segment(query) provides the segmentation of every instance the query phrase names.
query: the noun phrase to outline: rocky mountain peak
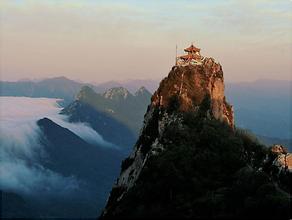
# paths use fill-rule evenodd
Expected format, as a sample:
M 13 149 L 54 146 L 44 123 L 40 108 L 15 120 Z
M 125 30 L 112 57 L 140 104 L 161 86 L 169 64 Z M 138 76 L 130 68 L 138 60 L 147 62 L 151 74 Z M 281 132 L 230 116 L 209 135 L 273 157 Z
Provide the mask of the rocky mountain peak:
M 143 86 L 141 87 L 135 92 L 135 96 L 151 95 L 151 93 Z
M 110 207 L 123 197 L 137 182 L 141 173 L 152 159 L 157 157 L 168 150 L 168 142 L 172 143 L 168 133 L 171 127 L 182 131 L 185 129 L 185 113 L 191 113 L 199 116 L 197 120 L 216 119 L 225 123 L 233 129 L 234 123 L 232 106 L 225 101 L 223 73 L 221 65 L 212 58 L 204 58 L 200 64 L 193 64 L 181 66 L 174 66 L 166 78 L 162 80 L 158 89 L 152 96 L 151 101 L 144 118 L 144 125 L 142 129 L 138 140 L 131 155 L 123 162 L 121 173 L 115 188 L 121 190 L 117 195 L 111 196 L 107 206 Z M 108 210 L 106 207 L 104 216 Z M 111 199 L 115 199 L 114 203 Z M 195 120 L 192 117 L 191 121 Z M 143 87 L 140 92 L 144 90 Z
M 109 89 L 103 94 L 104 99 L 105 98 L 110 99 L 125 99 L 130 98 L 128 97 L 132 95 L 130 93 L 126 88 L 122 87 L 117 87 Z
M 140 137 L 136 144 L 134 152 L 130 157 L 134 161 L 128 169 L 121 173 L 118 183 L 129 188 L 133 186 L 139 175 L 145 163 L 152 155 L 156 155 L 167 148 L 159 141 L 163 136 L 170 126 L 175 126 L 183 129 L 181 113 L 185 113 L 190 112 L 199 115 L 204 115 L 203 118 L 215 119 L 227 123 L 232 129 L 234 126 L 233 111 L 232 106 L 227 103 L 225 99 L 223 73 L 221 65 L 212 58 L 204 58 L 200 64 L 180 66 L 174 66 L 166 78 L 162 80 L 158 89 L 152 96 L 150 105 L 144 119 L 144 126 L 141 132 Z
M 209 115 L 219 120 L 227 122 L 230 126 L 234 127 L 233 107 L 227 103 L 224 94 L 224 84 L 223 73 L 221 65 L 212 58 L 203 58 L 201 65 L 174 66 L 166 78 L 162 80 L 158 89 L 152 97 L 151 106 L 159 106 L 167 109 L 175 96 L 179 104 L 179 109 L 182 111 L 197 111 L 204 100 L 210 101 L 210 109 L 207 110 Z
M 89 86 L 83 86 L 79 92 L 76 96 L 76 100 L 83 101 L 81 100 L 85 100 L 95 95 L 95 91 Z
M 250 207 L 256 207 L 253 211 L 262 216 L 266 207 L 259 209 L 254 203 L 244 206 L 245 202 L 252 197 L 257 204 L 262 204 L 257 195 L 260 193 L 277 195 L 283 198 L 283 207 L 287 205 L 287 195 L 274 187 L 270 178 L 261 178 L 268 175 L 269 164 L 263 169 L 266 152 L 263 145 L 243 131 L 234 128 L 233 110 L 231 105 L 226 102 L 224 91 L 224 81 L 222 67 L 213 58 L 200 58 L 200 62 L 190 62 L 174 66 L 166 78 L 162 80 L 159 87 L 152 97 L 144 118 L 144 123 L 138 139 L 130 156 L 122 162 L 120 175 L 110 194 L 107 204 L 100 219 L 108 219 L 116 217 L 134 218 L 139 217 L 165 218 L 169 217 L 198 218 L 213 218 L 248 215 L 250 214 Z M 283 151 L 282 147 L 275 147 L 274 151 L 281 153 Z M 246 193 L 242 196 L 242 188 L 248 188 Z M 254 179 L 261 179 L 261 182 L 253 183 Z M 263 192 L 263 187 L 272 186 Z M 228 206 L 218 209 L 223 204 Z M 288 160 L 285 154 L 284 161 Z M 188 59 L 184 55 L 182 59 Z M 289 166 L 288 161 L 285 166 Z M 282 215 L 280 211 L 277 215 Z

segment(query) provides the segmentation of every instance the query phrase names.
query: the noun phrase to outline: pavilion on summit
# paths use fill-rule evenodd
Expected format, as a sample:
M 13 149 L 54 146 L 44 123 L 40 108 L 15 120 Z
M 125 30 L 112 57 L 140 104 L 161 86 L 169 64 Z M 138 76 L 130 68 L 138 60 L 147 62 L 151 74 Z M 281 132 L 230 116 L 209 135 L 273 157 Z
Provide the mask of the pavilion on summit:
M 184 49 L 184 50 L 186 53 L 185 55 L 177 56 L 176 59 L 176 65 L 181 66 L 192 65 L 201 64 L 201 62 L 203 58 L 200 53 L 200 48 L 195 47 L 192 43 L 189 47 Z

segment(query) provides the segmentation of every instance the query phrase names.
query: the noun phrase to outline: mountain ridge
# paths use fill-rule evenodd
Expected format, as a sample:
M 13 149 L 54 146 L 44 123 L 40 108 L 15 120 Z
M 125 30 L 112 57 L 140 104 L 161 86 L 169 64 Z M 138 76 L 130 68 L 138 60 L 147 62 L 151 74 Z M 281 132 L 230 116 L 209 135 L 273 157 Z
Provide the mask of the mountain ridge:
M 65 108 L 60 113 L 68 115 L 71 122 L 85 122 L 90 124 L 92 128 L 102 135 L 105 139 L 120 146 L 124 146 L 124 148 L 129 149 L 134 143 L 142 123 L 142 119 L 145 112 L 145 108 L 150 99 L 151 95 L 147 90 L 143 90 L 142 93 L 132 94 L 124 88 L 120 87 L 116 88 L 111 88 L 102 94 L 96 93 L 90 86 L 84 86 L 76 96 L 75 100 Z

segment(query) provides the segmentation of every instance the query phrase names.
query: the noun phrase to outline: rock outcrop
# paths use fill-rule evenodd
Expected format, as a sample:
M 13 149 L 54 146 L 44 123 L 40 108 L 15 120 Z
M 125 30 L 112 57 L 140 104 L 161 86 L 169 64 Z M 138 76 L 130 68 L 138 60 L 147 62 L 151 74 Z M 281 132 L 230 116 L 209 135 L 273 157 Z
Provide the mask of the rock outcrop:
M 283 146 L 278 144 L 274 144 L 270 149 L 268 156 L 267 155 L 266 163 L 270 163 L 272 166 L 276 168 L 276 172 L 292 172 L 292 154 L 288 152 L 287 148 L 286 148 Z
M 174 66 L 167 77 L 162 80 L 158 89 L 151 98 L 151 102 L 144 117 L 144 123 L 138 139 L 130 156 L 123 161 L 120 176 L 112 190 L 106 206 L 101 217 L 105 219 L 114 217 L 127 218 L 166 218 L 170 217 L 207 218 L 213 217 L 217 218 L 250 216 L 250 201 L 259 203 L 259 207 L 266 209 L 254 194 L 264 184 L 271 184 L 268 178 L 261 179 L 264 171 L 258 171 L 265 157 L 265 148 L 247 135 L 235 130 L 232 106 L 227 103 L 224 94 L 224 84 L 222 66 L 212 58 L 203 58 L 200 63 L 183 66 Z M 283 210 L 278 212 L 287 217 L 286 200 L 286 194 L 282 194 L 274 187 L 269 187 L 269 193 L 283 198 Z M 250 185 L 243 196 L 240 191 L 246 184 Z M 249 179 L 259 179 L 263 182 L 247 183 Z M 246 201 L 246 207 L 241 206 Z M 259 209 L 254 211 L 261 213 Z
M 122 87 L 116 87 L 118 88 L 113 88 L 109 89 L 103 94 L 104 98 L 108 99 L 112 99 L 116 100 L 121 99 L 126 99 L 130 96 L 132 96 L 128 90 Z
M 174 66 L 167 77 L 160 84 L 158 89 L 153 96 L 151 105 L 161 107 L 168 108 L 169 103 L 175 95 L 178 97 L 181 111 L 196 111 L 202 103 L 204 99 L 209 98 L 211 102 L 211 108 L 208 110 L 210 115 L 219 120 L 227 122 L 230 126 L 234 127 L 233 107 L 226 102 L 224 91 L 224 82 L 222 66 L 212 58 L 203 58 L 202 64 L 196 65 L 178 66 Z
M 204 58 L 202 65 L 174 66 L 166 78 L 162 80 L 158 89 L 151 98 L 151 101 L 144 119 L 144 125 L 139 139 L 134 148 L 133 152 L 123 165 L 123 169 L 117 182 L 117 186 L 122 186 L 128 188 L 132 187 L 139 175 L 148 158 L 157 154 L 165 148 L 159 141 L 159 137 L 163 136 L 165 129 L 172 123 L 182 120 L 179 115 L 170 111 L 177 107 L 179 112 L 192 112 L 197 114 L 203 110 L 207 118 L 213 118 L 227 123 L 230 127 L 234 127 L 233 111 L 232 106 L 227 103 L 224 94 L 224 86 L 223 73 L 221 65 L 215 62 L 214 58 Z

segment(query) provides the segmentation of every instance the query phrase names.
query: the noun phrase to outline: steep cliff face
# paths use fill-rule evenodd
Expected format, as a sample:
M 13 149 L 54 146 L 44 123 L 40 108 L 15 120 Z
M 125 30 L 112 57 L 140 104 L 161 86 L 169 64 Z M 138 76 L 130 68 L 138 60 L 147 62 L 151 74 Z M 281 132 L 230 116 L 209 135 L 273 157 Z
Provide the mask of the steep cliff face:
M 233 113 L 232 106 L 227 103 L 225 99 L 224 90 L 223 72 L 220 64 L 216 63 L 213 58 L 205 58 L 202 65 L 174 66 L 167 77 L 162 80 L 158 89 L 151 98 L 151 103 L 144 118 L 144 126 L 138 141 L 135 146 L 134 151 L 124 163 L 122 172 L 117 185 L 129 188 L 134 184 L 147 160 L 152 155 L 156 155 L 168 146 L 163 146 L 160 142 L 160 138 L 164 136 L 165 130 L 171 125 L 176 123 L 178 127 L 182 127 L 182 116 L 178 113 L 183 112 L 191 112 L 196 115 L 203 114 L 206 118 L 219 120 L 226 123 L 233 128 L 234 124 Z
M 169 103 L 175 95 L 179 100 L 181 111 L 196 111 L 205 98 L 210 98 L 211 103 L 211 107 L 208 111 L 209 115 L 214 117 L 216 119 L 227 122 L 230 126 L 234 126 L 233 110 L 231 105 L 229 105 L 226 101 L 224 93 L 224 84 L 223 73 L 221 65 L 212 58 L 204 58 L 202 64 L 200 65 L 177 66 L 173 67 L 168 76 L 160 84 L 159 88 L 153 96 L 151 105 L 156 106 L 168 107 Z
M 168 76 L 160 84 L 159 88 L 153 95 L 144 118 L 144 124 L 137 142 L 130 156 L 122 162 L 121 174 L 112 190 L 101 218 L 122 217 L 126 218 L 133 217 L 145 218 L 150 217 L 162 218 L 171 217 L 193 217 L 200 218 L 213 217 L 248 216 L 249 202 L 246 208 L 241 208 L 246 199 L 253 198 L 251 194 L 258 190 L 262 184 L 270 184 L 269 179 L 263 172 L 258 173 L 266 155 L 264 146 L 252 138 L 234 128 L 234 123 L 232 106 L 227 103 L 225 99 L 222 67 L 211 58 L 204 58 L 202 63 L 196 65 L 178 66 L 173 67 Z M 250 183 L 251 187 L 246 194 L 242 195 L 240 191 L 241 184 L 250 184 L 245 179 L 241 179 L 244 174 L 247 179 L 261 179 L 260 183 Z M 287 217 L 287 198 L 274 187 L 268 192 L 279 197 L 284 196 L 283 216 Z M 268 207 L 258 205 L 264 210 Z

